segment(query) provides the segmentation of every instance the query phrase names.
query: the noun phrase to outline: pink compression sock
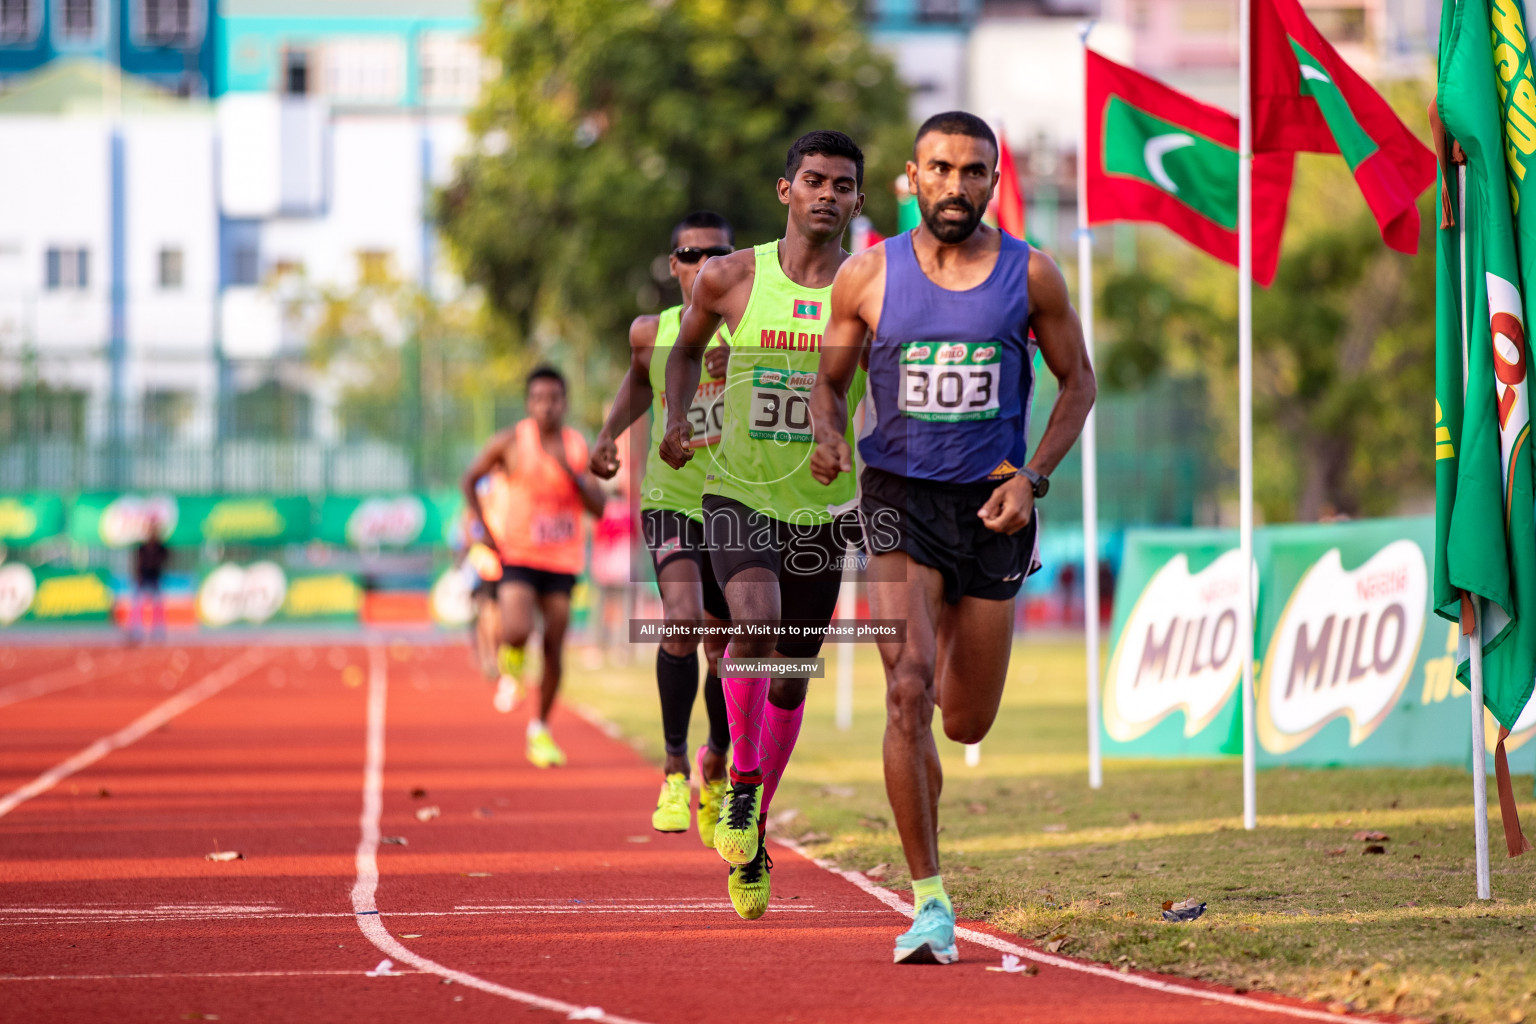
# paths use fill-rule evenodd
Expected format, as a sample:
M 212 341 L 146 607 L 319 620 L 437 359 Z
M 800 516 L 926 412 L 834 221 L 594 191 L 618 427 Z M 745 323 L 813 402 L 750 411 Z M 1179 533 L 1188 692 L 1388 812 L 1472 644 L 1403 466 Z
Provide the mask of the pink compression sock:
M 722 685 L 727 707 L 732 749 L 733 774 L 751 776 L 760 773 L 762 766 L 762 722 L 769 682 L 767 677 L 744 677 L 722 676 Z M 728 648 L 725 657 L 735 657 Z
M 780 709 L 769 702 L 765 704 L 765 723 L 763 739 L 762 769 L 764 778 L 763 813 L 767 811 L 796 743 L 801 727 L 805 706 L 803 702 L 793 710 Z

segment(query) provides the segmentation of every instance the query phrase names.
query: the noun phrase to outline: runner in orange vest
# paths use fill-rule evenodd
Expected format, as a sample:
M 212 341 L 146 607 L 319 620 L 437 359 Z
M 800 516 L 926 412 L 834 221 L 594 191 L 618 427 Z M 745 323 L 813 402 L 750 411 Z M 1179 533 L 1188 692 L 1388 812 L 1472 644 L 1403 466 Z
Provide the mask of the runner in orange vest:
M 585 513 L 600 516 L 604 506 L 604 494 L 587 470 L 588 448 L 580 433 L 564 424 L 568 398 L 564 377 L 552 367 L 539 367 L 529 375 L 526 398 L 527 418 L 493 436 L 472 462 L 461 481 L 467 507 L 480 519 L 500 555 L 503 572 L 496 592 L 501 614 L 497 710 L 510 711 L 515 704 L 526 644 L 533 628 L 535 605 L 543 620 L 543 669 L 539 705 L 528 726 L 527 757 L 538 768 L 564 764 L 566 757 L 550 736 L 547 721 L 561 682 L 564 638 L 569 619 L 571 590 L 585 563 Z M 483 490 L 476 483 L 489 473 L 491 481 Z

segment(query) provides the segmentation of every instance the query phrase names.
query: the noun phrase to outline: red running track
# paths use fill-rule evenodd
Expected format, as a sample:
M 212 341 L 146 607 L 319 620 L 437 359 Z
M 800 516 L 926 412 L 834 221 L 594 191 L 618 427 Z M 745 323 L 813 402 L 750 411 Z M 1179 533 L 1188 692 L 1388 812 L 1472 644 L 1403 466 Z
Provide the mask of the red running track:
M 0 707 L 0 1021 L 442 1021 L 835 1022 L 1273 1022 L 1338 1019 L 1317 1006 L 1245 996 L 1179 979 L 1129 974 L 1045 954 L 972 924 L 955 967 L 893 967 L 891 939 L 905 927 L 898 896 L 776 846 L 772 910 L 759 922 L 740 922 L 724 897 L 724 865 L 692 835 L 659 835 L 648 828 L 658 773 L 622 744 L 566 712 L 554 724 L 572 765 L 538 772 L 520 756 L 525 712 L 498 716 L 460 648 L 325 646 L 96 652 L 90 674 L 74 665 L 71 651 L 10 650 L 0 689 L 65 668 L 92 678 Z M 1043 963 L 1038 975 L 986 972 L 1008 949 Z M 241 860 L 208 861 L 214 850 L 240 852 Z

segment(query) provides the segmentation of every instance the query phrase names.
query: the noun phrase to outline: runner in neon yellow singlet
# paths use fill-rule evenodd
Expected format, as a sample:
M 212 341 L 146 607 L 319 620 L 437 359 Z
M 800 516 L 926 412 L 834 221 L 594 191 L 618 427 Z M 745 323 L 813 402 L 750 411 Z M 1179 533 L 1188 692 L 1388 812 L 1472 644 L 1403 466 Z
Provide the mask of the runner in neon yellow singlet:
M 780 625 L 787 617 L 802 629 L 800 635 L 740 635 L 732 640 L 727 656 L 742 659 L 815 657 L 839 594 L 847 544 L 860 542 L 851 478 L 820 485 L 809 472 L 814 433 L 809 404 L 835 272 L 848 255 L 840 245 L 849 223 L 862 207 L 863 155 L 853 141 L 840 132 L 819 131 L 804 135 L 790 148 L 777 194 L 789 211 L 783 239 L 710 261 L 698 278 L 666 371 L 668 414 L 659 454 L 672 467 L 709 460 L 703 500 L 709 556 L 734 622 Z M 726 889 L 742 918 L 759 918 L 768 907 L 770 863 L 763 840 L 765 813 L 798 736 L 808 680 L 731 672 L 721 668 L 730 721 L 732 752 L 731 785 L 715 834 L 715 848 L 730 866 Z M 720 444 L 696 450 L 687 409 L 697 390 L 705 347 L 722 322 L 731 332 L 732 344 Z
M 617 439 L 649 410 L 652 420 L 651 441 L 643 450 L 637 443 L 630 467 L 644 463 L 644 476 L 629 489 L 639 495 L 642 521 L 669 626 L 688 627 L 729 618 L 729 611 L 713 573 L 703 541 L 701 498 L 707 460 L 700 458 L 677 470 L 661 461 L 657 451 L 665 425 L 665 367 L 679 328 L 682 305 L 636 319 L 630 327 L 631 364 L 615 396 L 613 407 L 593 449 L 589 468 L 599 477 L 610 480 L 621 467 Z M 691 712 L 699 690 L 698 639 L 682 635 L 659 645 L 656 669 L 665 747 L 664 782 L 651 820 L 655 830 L 681 833 L 689 828 L 690 769 L 686 746 Z M 697 825 L 701 840 L 711 847 L 724 793 L 729 731 L 717 663 L 724 641 L 706 641 L 707 676 L 704 688 L 710 723 L 708 742 L 698 750 L 700 781 Z M 673 230 L 669 265 L 686 305 L 694 282 L 706 259 L 731 253 L 735 242 L 729 225 L 720 215 L 703 210 L 686 216 Z M 712 372 L 701 384 L 687 412 L 697 431 L 691 442 L 701 448 L 719 441 L 726 349 L 721 341 L 707 356 Z

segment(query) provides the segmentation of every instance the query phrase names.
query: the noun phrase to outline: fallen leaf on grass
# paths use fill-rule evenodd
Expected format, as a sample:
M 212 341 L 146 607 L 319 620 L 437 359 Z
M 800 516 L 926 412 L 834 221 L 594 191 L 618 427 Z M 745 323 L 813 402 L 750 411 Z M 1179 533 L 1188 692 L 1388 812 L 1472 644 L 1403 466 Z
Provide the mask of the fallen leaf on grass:
M 1066 944 L 1070 941 L 1068 936 L 1064 934 L 1057 934 L 1052 937 L 1050 941 L 1045 944 L 1045 948 L 1048 952 L 1055 953 L 1060 952 Z
M 1326 855 L 1331 856 L 1339 856 L 1344 855 L 1347 851 L 1347 847 L 1339 847 L 1337 848 L 1333 848 L 1326 851 Z
M 407 838 L 402 836 L 383 836 L 380 840 L 381 844 L 407 846 L 408 842 Z
M 216 851 L 205 854 L 206 860 L 217 862 L 226 862 L 240 859 L 244 859 L 243 854 L 237 851 Z
M 1337 1015 L 1347 1015 L 1353 1011 L 1352 1005 L 1346 1002 L 1335 1001 L 1327 1003 L 1326 1008 L 1329 1013 Z
M 1061 833 L 1067 831 L 1067 825 L 1063 823 L 1053 823 L 1042 826 L 1042 831 L 1049 833 Z
M 883 819 L 876 817 L 863 817 L 859 823 L 864 827 L 873 830 L 886 830 L 890 825 Z
M 811 831 L 801 835 L 797 841 L 802 844 L 809 844 L 825 842 L 831 838 L 828 834 L 819 832 Z
M 979 873 L 981 869 L 972 865 L 965 865 L 960 868 L 960 873 L 967 875 L 971 875 Z
M 889 864 L 885 863 L 880 863 L 865 871 L 864 875 L 871 880 L 876 881 L 880 881 L 885 879 L 889 872 Z
M 1180 923 L 1192 921 L 1203 915 L 1208 905 L 1204 902 L 1190 898 L 1179 902 L 1165 901 L 1162 905 L 1162 917 L 1165 921 Z
M 838 785 L 824 785 L 821 791 L 825 796 L 847 798 L 857 795 L 854 787 Z
M 426 822 L 440 816 L 441 812 L 440 808 L 435 805 L 418 808 L 415 812 L 415 817 L 420 822 Z
M 1390 837 L 1387 834 L 1377 831 L 1364 830 L 1355 832 L 1351 837 L 1353 841 L 1376 842 L 1381 842 L 1390 841 Z
M 1386 848 L 1379 844 L 1371 844 L 1364 847 L 1362 851 L 1362 855 L 1382 855 L 1387 853 Z
M 967 804 L 967 809 L 970 814 L 981 815 L 987 814 L 989 810 L 988 805 L 982 802 L 976 801 Z
M 1036 965 L 1022 963 L 1019 957 L 1013 954 L 1003 954 L 1001 966 L 987 966 L 986 971 L 1005 973 L 1021 973 L 1027 975 L 1035 975 L 1039 973 L 1039 969 Z

